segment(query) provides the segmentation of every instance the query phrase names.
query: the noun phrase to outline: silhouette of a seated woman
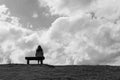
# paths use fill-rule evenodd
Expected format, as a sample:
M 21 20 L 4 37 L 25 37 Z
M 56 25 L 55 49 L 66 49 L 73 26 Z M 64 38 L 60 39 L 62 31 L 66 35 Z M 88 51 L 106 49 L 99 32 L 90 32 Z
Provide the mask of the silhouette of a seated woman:
M 43 50 L 40 45 L 39 45 L 37 49 L 36 50 L 36 54 L 35 55 L 36 57 L 40 57 L 41 58 L 40 62 L 41 60 L 41 64 L 43 64 L 43 60 L 45 59 L 44 55 Z M 39 65 L 39 61 L 38 59 L 38 63 Z

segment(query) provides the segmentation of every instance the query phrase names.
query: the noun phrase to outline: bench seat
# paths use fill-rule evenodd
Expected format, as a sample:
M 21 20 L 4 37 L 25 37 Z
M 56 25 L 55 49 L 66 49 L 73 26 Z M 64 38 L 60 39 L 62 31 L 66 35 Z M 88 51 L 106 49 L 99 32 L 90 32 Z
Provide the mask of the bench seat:
M 38 65 L 40 60 L 42 65 L 43 63 L 43 59 L 44 61 L 45 57 L 25 57 L 26 61 L 27 59 L 27 64 L 29 64 L 29 61 L 32 60 L 37 60 L 38 61 Z

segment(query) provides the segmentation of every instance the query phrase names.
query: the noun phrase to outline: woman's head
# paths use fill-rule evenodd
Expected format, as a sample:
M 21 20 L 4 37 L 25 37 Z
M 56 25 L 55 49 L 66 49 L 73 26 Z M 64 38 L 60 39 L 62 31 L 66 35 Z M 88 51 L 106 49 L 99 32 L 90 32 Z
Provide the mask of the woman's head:
M 40 44 L 39 46 L 38 44 L 38 48 L 41 48 Z

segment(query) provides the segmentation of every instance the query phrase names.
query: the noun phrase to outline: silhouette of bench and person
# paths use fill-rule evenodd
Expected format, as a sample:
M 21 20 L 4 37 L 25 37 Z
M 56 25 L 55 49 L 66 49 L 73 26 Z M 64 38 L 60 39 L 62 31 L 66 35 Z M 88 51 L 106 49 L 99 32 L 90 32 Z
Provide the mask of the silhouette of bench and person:
M 35 57 L 25 57 L 26 61 L 27 59 L 27 64 L 29 64 L 29 61 L 32 60 L 37 60 L 38 61 L 38 65 L 40 61 L 42 65 L 43 63 L 44 58 L 45 59 L 43 50 L 41 46 L 39 45 L 36 50 L 36 52 Z

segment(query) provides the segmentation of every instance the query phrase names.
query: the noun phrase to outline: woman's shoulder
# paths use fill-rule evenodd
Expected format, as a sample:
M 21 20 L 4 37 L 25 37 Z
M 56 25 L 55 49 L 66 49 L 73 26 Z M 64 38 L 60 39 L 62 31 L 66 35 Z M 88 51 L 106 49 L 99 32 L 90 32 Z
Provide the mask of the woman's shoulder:
M 38 49 L 35 51 L 39 52 L 40 51 L 44 51 L 42 49 Z

